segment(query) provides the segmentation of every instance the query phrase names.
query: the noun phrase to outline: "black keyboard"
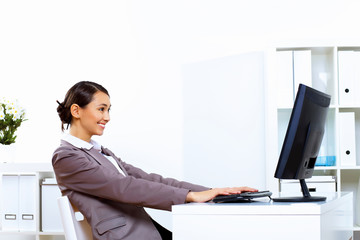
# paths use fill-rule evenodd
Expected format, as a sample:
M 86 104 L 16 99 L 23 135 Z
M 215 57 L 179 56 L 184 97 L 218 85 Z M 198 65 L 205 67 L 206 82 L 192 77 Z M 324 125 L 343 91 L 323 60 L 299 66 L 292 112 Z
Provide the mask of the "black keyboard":
M 257 192 L 245 192 L 238 194 L 224 195 L 220 195 L 211 200 L 213 201 L 212 202 L 218 203 L 219 202 L 224 202 L 222 203 L 229 202 L 248 202 L 255 198 L 268 197 L 270 198 L 272 194 L 272 192 L 268 191 L 259 191 Z

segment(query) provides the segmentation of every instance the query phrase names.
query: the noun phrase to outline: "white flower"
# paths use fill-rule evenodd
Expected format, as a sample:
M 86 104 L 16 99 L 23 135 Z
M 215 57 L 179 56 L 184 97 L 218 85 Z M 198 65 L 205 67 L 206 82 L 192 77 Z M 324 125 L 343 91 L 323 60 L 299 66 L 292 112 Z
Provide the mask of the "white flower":
M 12 101 L 14 100 L 8 100 L 4 98 L 1 98 L 0 101 L 0 111 L 1 115 L 0 120 L 4 119 L 6 116 L 10 116 L 13 120 L 24 119 L 25 117 L 25 109 L 20 106 L 18 100 Z
M 2 97 L 0 100 L 0 104 L 6 104 L 7 101 L 5 97 Z
M 6 112 L 8 113 L 6 114 L 13 115 L 14 115 L 14 109 L 12 108 L 8 108 Z
M 13 114 L 16 115 L 20 113 L 20 112 L 17 107 L 13 107 L 12 110 Z
M 14 107 L 14 103 L 12 102 L 7 102 L 5 106 L 6 106 L 6 110 L 8 110 L 8 111 L 13 109 Z

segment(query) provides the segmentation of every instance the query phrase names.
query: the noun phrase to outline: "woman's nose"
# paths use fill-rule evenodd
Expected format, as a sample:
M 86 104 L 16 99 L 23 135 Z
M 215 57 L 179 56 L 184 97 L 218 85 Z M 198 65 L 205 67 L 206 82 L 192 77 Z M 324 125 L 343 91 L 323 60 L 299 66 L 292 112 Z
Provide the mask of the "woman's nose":
M 109 120 L 110 122 L 110 116 L 109 111 L 106 111 L 104 115 L 103 119 L 108 122 Z

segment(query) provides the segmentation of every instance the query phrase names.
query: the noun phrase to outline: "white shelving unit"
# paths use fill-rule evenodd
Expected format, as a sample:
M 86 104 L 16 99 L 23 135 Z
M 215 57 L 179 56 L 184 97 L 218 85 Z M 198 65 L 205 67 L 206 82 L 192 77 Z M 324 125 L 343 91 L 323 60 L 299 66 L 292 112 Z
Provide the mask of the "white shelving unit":
M 52 167 L 50 163 L 0 163 L 0 175 L 7 174 L 18 174 L 27 173 L 36 174 L 38 182 L 37 186 L 34 190 L 36 194 L 36 213 L 34 218 L 36 222 L 36 230 L 34 231 L 18 232 L 20 231 L 3 231 L 0 224 L 0 240 L 57 240 L 65 240 L 64 233 L 62 232 L 43 232 L 41 229 L 41 209 L 40 184 L 42 179 L 47 178 L 53 178 L 54 176 Z M 2 218 L 4 213 L 0 212 Z M 6 194 L 1 191 L 0 190 L 1 194 Z
M 277 54 L 282 51 L 311 51 L 311 86 L 332 96 L 326 126 L 326 133 L 323 141 L 321 154 L 328 156 L 335 156 L 336 162 L 334 166 L 316 166 L 314 172 L 314 176 L 335 176 L 337 180 L 336 185 L 337 192 L 353 192 L 354 200 L 354 231 L 355 235 L 360 233 L 360 216 L 360 209 L 356 205 L 356 199 L 359 199 L 358 195 L 360 171 L 360 105 L 355 103 L 350 105 L 341 104 L 339 98 L 341 89 L 339 83 L 339 73 L 338 69 L 339 63 L 339 51 L 360 51 L 360 47 L 346 46 L 330 46 L 302 47 L 297 47 L 275 48 L 267 52 L 267 72 L 266 76 L 267 102 L 267 110 L 266 114 L 267 118 L 266 135 L 267 163 L 267 187 L 274 191 L 280 191 L 280 185 L 279 180 L 274 178 L 274 173 L 290 116 L 293 102 L 288 103 L 281 107 L 277 103 L 277 98 L 279 91 L 277 69 L 279 66 L 277 62 Z M 341 165 L 339 115 L 343 112 L 355 112 L 355 118 L 356 166 L 345 166 Z M 360 85 L 360 73 L 356 83 Z M 355 90 L 360 93 L 360 88 Z M 295 95 L 297 90 L 297 85 L 295 88 Z

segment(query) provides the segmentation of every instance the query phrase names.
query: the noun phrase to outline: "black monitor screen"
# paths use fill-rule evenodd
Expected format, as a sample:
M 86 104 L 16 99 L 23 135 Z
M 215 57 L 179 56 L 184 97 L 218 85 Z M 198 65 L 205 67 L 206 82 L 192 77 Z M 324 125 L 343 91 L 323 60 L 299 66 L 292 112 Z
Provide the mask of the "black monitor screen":
M 275 177 L 279 179 L 299 179 L 303 193 L 303 196 L 299 197 L 281 198 L 275 198 L 272 200 L 285 202 L 294 201 L 322 201 L 326 199 L 325 197 L 312 197 L 309 193 L 304 179 L 311 178 L 314 170 L 316 160 L 321 144 L 324 133 L 327 114 L 330 103 L 331 97 L 326 94 L 304 85 L 300 83 L 298 90 L 285 137 L 275 173 Z

